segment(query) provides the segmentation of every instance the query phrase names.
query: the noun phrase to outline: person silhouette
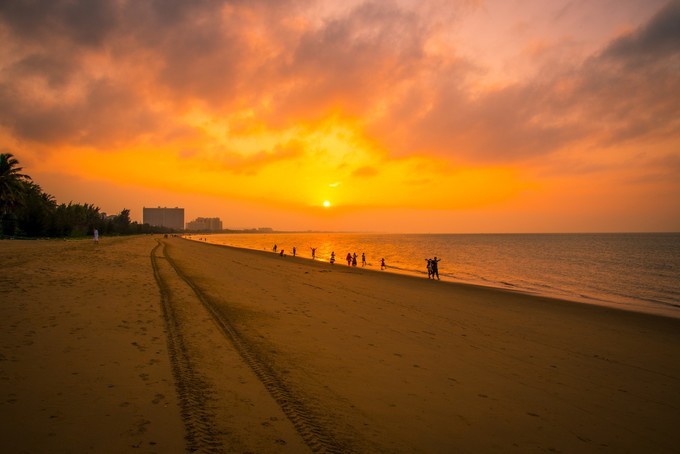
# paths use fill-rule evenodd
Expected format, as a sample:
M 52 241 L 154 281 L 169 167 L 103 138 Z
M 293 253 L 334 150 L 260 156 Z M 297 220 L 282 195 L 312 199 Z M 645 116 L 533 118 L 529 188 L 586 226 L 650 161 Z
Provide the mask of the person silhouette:
M 357 255 L 355 252 L 352 257 L 352 266 L 356 267 L 357 265 Z
M 310 248 L 312 252 L 312 259 L 314 260 L 315 258 L 316 248 Z
M 366 258 L 365 253 L 362 253 L 362 267 L 366 266 L 367 262 L 366 263 Z
M 332 251 L 330 259 L 330 263 L 333 264 L 335 263 L 335 255 L 334 251 Z
M 292 252 L 292 254 L 295 258 L 296 254 L 296 247 L 293 247 Z
M 351 252 L 350 254 L 348 251 L 346 258 L 346 259 L 348 266 L 351 266 L 352 258 Z
M 437 279 L 440 280 L 440 278 L 438 270 L 438 264 L 441 260 L 442 259 L 437 259 L 436 255 L 431 261 L 432 275 L 433 280 L 435 275 L 436 275 Z
M 381 260 L 381 270 L 387 269 L 386 268 L 385 260 L 383 257 Z

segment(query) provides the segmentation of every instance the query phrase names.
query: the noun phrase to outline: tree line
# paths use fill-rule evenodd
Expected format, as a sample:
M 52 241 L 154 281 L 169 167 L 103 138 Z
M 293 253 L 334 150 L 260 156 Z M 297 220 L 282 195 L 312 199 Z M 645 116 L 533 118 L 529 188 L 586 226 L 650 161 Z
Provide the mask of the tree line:
M 110 216 L 100 212 L 100 208 L 92 204 L 58 203 L 52 195 L 45 193 L 39 185 L 33 182 L 30 176 L 23 174 L 18 160 L 10 153 L 0 153 L 0 215 L 1 219 L 0 234 L 6 237 L 79 237 L 93 234 L 95 228 L 103 235 L 119 235 L 153 233 L 171 233 L 175 230 L 130 221 L 130 209 L 124 209 L 118 214 Z

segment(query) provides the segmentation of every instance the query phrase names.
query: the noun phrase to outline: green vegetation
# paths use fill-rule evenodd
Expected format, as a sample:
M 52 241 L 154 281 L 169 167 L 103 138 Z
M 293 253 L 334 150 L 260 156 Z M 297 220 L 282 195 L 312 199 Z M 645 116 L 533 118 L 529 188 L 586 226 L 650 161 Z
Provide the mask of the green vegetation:
M 53 196 L 43 192 L 40 186 L 34 183 L 30 176 L 21 173 L 22 169 L 19 165 L 19 161 L 10 153 L 0 153 L 0 237 L 80 237 L 93 234 L 95 228 L 103 235 L 117 235 L 151 233 L 170 233 L 174 230 L 130 221 L 129 210 L 124 208 L 118 215 L 107 216 L 97 207 L 91 204 L 57 203 Z

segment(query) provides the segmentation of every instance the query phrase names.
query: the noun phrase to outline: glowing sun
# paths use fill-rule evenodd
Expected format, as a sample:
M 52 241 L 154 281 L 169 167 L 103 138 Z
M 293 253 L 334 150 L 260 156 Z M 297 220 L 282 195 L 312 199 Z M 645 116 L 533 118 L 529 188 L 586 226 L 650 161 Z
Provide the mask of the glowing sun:
M 330 203 L 330 202 L 327 200 L 323 202 L 323 206 L 327 208 L 328 206 L 329 208 L 331 204 Z

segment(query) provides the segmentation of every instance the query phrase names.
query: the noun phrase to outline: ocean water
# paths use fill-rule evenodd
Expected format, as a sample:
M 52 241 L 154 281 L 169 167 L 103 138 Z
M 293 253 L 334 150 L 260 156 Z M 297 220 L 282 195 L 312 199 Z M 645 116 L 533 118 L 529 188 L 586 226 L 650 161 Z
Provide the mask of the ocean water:
M 203 238 L 210 242 L 243 248 L 272 251 L 274 244 L 289 256 L 295 246 L 298 256 L 311 259 L 311 248 L 316 247 L 316 260 L 328 261 L 332 251 L 336 253 L 336 266 L 347 266 L 345 259 L 348 252 L 358 254 L 360 268 L 362 252 L 366 254 L 368 268 L 380 270 L 380 258 L 386 259 L 387 271 L 421 276 L 427 280 L 426 258 L 440 257 L 439 270 L 442 280 L 488 286 L 566 299 L 577 302 L 595 304 L 680 318 L 680 233 L 586 234 L 376 234 L 354 233 L 260 233 L 254 234 L 230 234 L 194 235 L 194 239 Z

